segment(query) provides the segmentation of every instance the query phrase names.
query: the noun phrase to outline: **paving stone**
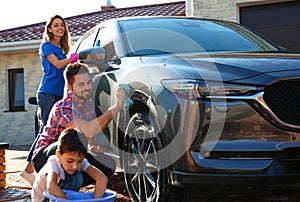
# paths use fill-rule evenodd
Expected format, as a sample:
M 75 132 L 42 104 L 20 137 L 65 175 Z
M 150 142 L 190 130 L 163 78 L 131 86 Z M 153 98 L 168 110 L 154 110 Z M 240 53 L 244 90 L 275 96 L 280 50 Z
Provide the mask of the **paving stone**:
M 30 191 L 28 190 L 23 190 L 15 188 L 2 188 L 4 189 L 0 189 L 0 201 L 21 201 L 31 201 L 30 198 Z

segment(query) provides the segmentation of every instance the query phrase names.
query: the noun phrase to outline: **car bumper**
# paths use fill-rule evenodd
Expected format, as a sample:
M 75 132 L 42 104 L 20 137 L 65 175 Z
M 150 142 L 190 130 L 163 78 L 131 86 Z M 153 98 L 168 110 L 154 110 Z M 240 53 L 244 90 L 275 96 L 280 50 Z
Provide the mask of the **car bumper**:
M 299 186 L 300 180 L 300 173 L 289 174 L 285 174 L 281 175 L 278 173 L 268 174 L 264 173 L 258 174 L 236 174 L 216 173 L 212 174 L 204 173 L 196 173 L 177 171 L 169 171 L 169 177 L 172 185 L 188 189 L 192 189 L 203 190 L 207 191 L 209 189 L 220 190 L 218 189 L 226 190 L 227 188 L 236 190 L 238 189 L 242 190 L 251 189 L 256 190 L 267 188 L 275 188 L 279 186 L 282 187 L 295 186 L 295 185 Z

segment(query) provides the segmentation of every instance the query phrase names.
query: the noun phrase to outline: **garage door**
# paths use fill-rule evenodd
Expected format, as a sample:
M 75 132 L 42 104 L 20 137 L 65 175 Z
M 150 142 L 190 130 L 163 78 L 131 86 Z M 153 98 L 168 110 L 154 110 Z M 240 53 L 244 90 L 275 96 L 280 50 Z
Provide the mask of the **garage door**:
M 240 22 L 245 25 L 251 28 L 261 34 L 265 36 L 273 41 L 277 44 L 286 48 L 290 50 L 300 51 L 300 1 L 291 1 L 293 2 L 276 3 L 265 5 L 242 7 L 240 9 Z

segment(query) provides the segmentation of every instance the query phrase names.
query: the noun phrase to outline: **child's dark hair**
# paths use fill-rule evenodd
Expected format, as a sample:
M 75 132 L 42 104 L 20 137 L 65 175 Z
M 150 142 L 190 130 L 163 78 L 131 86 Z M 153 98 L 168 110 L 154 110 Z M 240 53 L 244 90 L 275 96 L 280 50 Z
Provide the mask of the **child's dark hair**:
M 58 140 L 58 149 L 61 154 L 68 152 L 78 152 L 79 155 L 84 155 L 84 157 L 87 153 L 87 149 L 86 148 L 83 144 L 80 138 L 81 135 L 81 137 L 85 137 L 84 135 L 79 129 L 75 128 L 66 128 L 68 129 L 64 129 L 61 133 Z

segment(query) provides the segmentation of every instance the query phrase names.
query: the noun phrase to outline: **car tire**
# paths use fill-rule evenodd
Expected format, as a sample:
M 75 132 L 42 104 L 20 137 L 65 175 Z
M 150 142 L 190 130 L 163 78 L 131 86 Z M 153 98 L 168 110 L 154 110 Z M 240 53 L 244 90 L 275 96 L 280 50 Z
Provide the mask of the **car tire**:
M 133 201 L 149 201 L 153 202 L 162 201 L 182 202 L 186 201 L 186 195 L 184 190 L 180 188 L 176 188 L 168 184 L 168 180 L 165 169 L 160 170 L 159 161 L 155 151 L 158 151 L 163 148 L 161 139 L 157 133 L 156 127 L 154 122 L 148 114 L 144 112 L 138 112 L 133 115 L 128 124 L 124 138 L 124 148 L 123 146 L 124 155 L 122 155 L 123 160 L 124 176 L 128 192 Z

